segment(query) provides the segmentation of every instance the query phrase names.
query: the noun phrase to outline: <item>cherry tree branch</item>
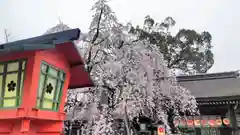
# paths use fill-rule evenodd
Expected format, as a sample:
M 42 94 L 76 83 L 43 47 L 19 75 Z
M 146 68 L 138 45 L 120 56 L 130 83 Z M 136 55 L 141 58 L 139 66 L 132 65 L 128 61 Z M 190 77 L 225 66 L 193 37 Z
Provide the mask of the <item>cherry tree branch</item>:
M 91 55 L 93 47 L 93 46 L 99 35 L 99 31 L 101 31 L 99 29 L 102 16 L 103 12 L 103 8 L 101 8 L 101 9 L 98 20 L 97 25 L 97 30 L 91 42 L 91 46 L 89 51 L 87 60 L 86 64 L 88 65 L 91 61 Z
M 92 40 L 92 44 L 94 44 L 94 43 L 97 39 L 98 38 L 100 29 L 99 29 L 102 16 L 103 12 L 103 8 L 102 7 L 99 15 L 99 18 L 97 24 L 97 30 Z

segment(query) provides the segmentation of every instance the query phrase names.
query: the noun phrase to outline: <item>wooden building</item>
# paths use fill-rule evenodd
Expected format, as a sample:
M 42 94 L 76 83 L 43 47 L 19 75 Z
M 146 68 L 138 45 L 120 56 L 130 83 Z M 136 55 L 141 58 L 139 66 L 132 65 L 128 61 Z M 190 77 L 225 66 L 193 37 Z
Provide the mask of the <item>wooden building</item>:
M 190 90 L 191 92 L 196 98 L 200 112 L 200 116 L 190 116 L 182 120 L 177 120 L 178 127 L 186 132 L 180 135 L 240 135 L 240 105 L 239 107 L 240 99 L 240 86 L 239 71 L 234 71 L 232 72 L 215 73 L 189 76 L 177 76 L 177 79 L 180 85 Z M 79 132 L 79 127 L 74 126 L 76 124 L 73 124 L 73 132 Z M 69 121 L 72 117 L 71 113 L 68 117 Z M 76 135 L 80 135 L 80 133 L 75 133 Z
M 196 98 L 200 112 L 200 116 L 190 116 L 182 120 L 176 120 L 176 124 L 181 128 L 186 129 L 189 131 L 186 135 L 240 135 L 240 105 L 239 107 L 240 99 L 240 85 L 239 72 L 235 71 L 231 72 L 215 73 L 198 75 L 190 76 L 178 76 L 177 78 L 181 86 L 182 86 L 190 90 L 191 92 Z

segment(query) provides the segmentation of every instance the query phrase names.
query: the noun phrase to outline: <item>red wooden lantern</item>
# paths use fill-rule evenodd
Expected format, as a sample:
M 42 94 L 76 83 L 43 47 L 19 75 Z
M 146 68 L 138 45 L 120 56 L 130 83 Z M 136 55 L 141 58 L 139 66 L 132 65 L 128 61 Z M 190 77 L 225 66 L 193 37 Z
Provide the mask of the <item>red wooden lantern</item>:
M 63 121 L 65 118 L 64 107 L 64 103 L 68 89 L 78 88 L 92 86 L 92 82 L 87 72 L 84 71 L 84 64 L 78 51 L 73 41 L 78 39 L 80 34 L 80 29 L 74 29 L 66 31 L 18 41 L 0 45 L 0 134 L 9 135 L 60 135 L 62 129 Z

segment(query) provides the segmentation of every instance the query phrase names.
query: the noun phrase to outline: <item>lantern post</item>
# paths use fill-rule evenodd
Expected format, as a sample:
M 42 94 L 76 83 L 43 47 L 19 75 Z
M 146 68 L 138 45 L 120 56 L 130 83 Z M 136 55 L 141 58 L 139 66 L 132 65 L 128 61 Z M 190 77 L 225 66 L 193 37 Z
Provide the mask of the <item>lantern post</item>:
M 17 41 L 0 45 L 0 134 L 9 135 L 60 135 L 62 131 L 62 126 L 65 119 L 64 103 L 68 89 L 87 87 L 92 87 L 92 82 L 88 74 L 84 69 L 84 64 L 76 46 L 73 41 L 78 40 L 80 33 L 80 29 L 74 29 L 66 31 L 27 39 Z

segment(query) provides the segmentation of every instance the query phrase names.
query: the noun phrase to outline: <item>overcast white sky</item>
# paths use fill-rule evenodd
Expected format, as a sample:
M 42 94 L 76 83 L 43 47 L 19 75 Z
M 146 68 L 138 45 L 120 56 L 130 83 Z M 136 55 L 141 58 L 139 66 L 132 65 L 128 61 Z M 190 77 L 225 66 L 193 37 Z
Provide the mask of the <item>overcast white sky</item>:
M 217 72 L 237 70 L 240 69 L 240 62 L 236 61 L 240 58 L 239 34 L 240 26 L 240 7 L 239 9 L 240 1 L 238 0 L 164 0 L 113 0 L 109 3 L 116 14 L 121 23 L 125 23 L 131 21 L 134 25 L 143 23 L 144 17 L 148 14 L 158 21 L 162 20 L 167 16 L 172 16 L 177 22 L 176 26 L 173 32 L 181 28 L 185 28 L 194 29 L 200 32 L 203 31 L 209 31 L 213 37 L 212 45 L 214 46 L 213 51 L 215 55 L 215 63 L 213 67 L 209 72 Z M 43 33 L 49 28 L 52 27 L 58 23 L 58 15 L 63 22 L 73 28 L 79 27 L 82 31 L 87 32 L 91 18 L 91 14 L 90 9 L 95 0 L 0 0 L 0 41 L 3 41 L 3 29 L 6 28 L 10 30 L 15 40 L 41 35 Z

